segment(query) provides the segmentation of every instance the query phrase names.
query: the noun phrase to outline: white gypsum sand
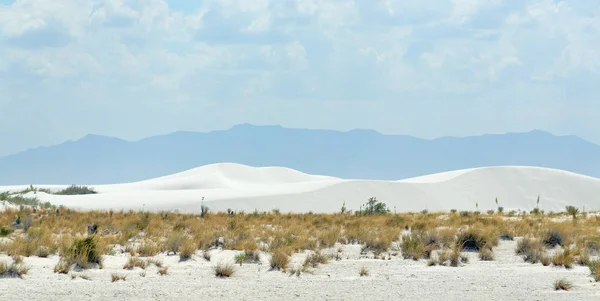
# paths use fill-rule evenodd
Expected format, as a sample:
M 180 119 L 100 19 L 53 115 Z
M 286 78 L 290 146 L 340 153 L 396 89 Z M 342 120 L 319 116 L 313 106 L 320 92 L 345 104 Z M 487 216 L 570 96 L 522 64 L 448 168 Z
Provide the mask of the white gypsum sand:
M 468 264 L 458 267 L 438 266 L 428 267 L 423 260 L 419 261 L 407 260 L 394 256 L 389 260 L 360 258 L 360 245 L 343 245 L 342 261 L 333 260 L 314 269 L 312 274 L 303 274 L 298 277 L 276 271 L 269 271 L 267 252 L 263 257 L 261 264 L 245 263 L 241 266 L 235 264 L 235 272 L 231 278 L 223 279 L 215 278 L 212 267 L 220 262 L 232 264 L 236 251 L 222 250 L 211 250 L 211 262 L 204 261 L 199 250 L 191 260 L 179 262 L 179 256 L 157 255 L 168 268 L 168 275 L 160 276 L 156 266 L 126 270 L 122 269 L 130 256 L 126 253 L 105 257 L 103 269 L 72 271 L 71 274 L 88 276 L 89 280 L 78 278 L 72 280 L 70 275 L 52 273 L 52 269 L 58 262 L 58 255 L 47 258 L 27 257 L 23 262 L 32 268 L 23 279 L 0 279 L 0 300 L 13 300 L 16 296 L 29 300 L 61 300 L 107 300 L 116 298 L 120 300 L 381 300 L 542 300 L 566 300 L 591 301 L 600 299 L 599 283 L 591 282 L 588 267 L 575 266 L 571 269 L 558 268 L 526 263 L 514 254 L 516 241 L 501 241 L 498 247 L 494 249 L 495 261 L 479 261 L 475 253 L 467 253 L 470 259 Z M 554 290 L 553 281 L 563 278 L 570 281 L 576 286 L 568 292 Z M 125 281 L 111 282 L 111 273 L 127 276 Z M 303 254 L 294 254 L 291 266 L 301 263 Z M 359 272 L 364 265 L 369 272 L 369 276 L 360 277 Z M 0 260 L 11 260 L 8 256 L 0 255 Z
M 266 211 L 277 209 L 283 212 L 300 212 L 331 213 L 338 212 L 343 202 L 349 210 L 357 210 L 370 197 L 376 197 L 387 204 L 390 209 L 396 208 L 398 212 L 419 211 L 426 209 L 430 211 L 468 210 L 470 211 L 496 209 L 495 198 L 505 210 L 530 210 L 537 206 L 536 201 L 540 195 L 540 209 L 548 211 L 562 211 L 568 204 L 588 210 L 600 210 L 600 179 L 554 169 L 514 166 L 467 169 L 396 181 L 352 180 L 310 175 L 284 167 L 265 167 L 259 168 L 230 163 L 221 163 L 204 166 L 172 175 L 140 182 L 109 185 L 88 185 L 97 190 L 99 194 L 66 196 L 48 194 L 41 192 L 35 194 L 40 200 L 77 209 L 147 210 L 151 211 L 176 210 L 183 212 L 199 212 L 202 203 L 212 210 L 224 211 L 229 208 L 238 211 Z M 62 185 L 33 185 L 37 187 L 58 190 L 68 186 Z M 25 189 L 29 185 L 0 187 L 0 191 Z

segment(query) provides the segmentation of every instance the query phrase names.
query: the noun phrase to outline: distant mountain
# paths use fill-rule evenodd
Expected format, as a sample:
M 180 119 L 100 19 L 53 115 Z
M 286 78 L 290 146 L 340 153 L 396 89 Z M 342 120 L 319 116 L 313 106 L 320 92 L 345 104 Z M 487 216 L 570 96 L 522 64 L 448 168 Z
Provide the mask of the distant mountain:
M 428 174 L 460 169 L 490 166 L 534 166 L 560 169 L 600 178 L 600 147 L 575 136 L 557 136 L 541 131 L 477 136 L 460 138 L 448 137 L 430 140 L 401 135 L 384 135 L 372 130 L 334 131 L 284 128 L 280 126 L 259 126 L 244 124 L 225 130 L 204 133 L 196 132 L 176 132 L 171 134 L 152 137 L 132 142 L 110 137 L 90 135 L 76 141 L 69 141 L 58 145 L 33 149 L 0 158 L 0 185 L 41 184 L 104 184 L 130 182 L 154 178 L 213 163 L 230 162 L 256 166 L 284 166 L 307 173 L 355 179 L 396 180 Z

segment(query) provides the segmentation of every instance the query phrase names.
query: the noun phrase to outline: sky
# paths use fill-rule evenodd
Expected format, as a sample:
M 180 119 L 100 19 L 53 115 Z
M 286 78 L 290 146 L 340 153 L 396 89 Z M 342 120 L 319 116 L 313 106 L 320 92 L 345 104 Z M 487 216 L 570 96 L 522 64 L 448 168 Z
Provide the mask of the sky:
M 573 134 L 600 144 L 600 3 L 596 0 L 551 1 L 547 0 L 229 0 L 0 0 L 0 142 L 0 156 L 44 145 L 51 145 L 93 133 L 131 140 L 180 130 L 203 131 L 226 129 L 238 123 L 277 124 L 289 127 L 347 130 L 366 127 L 387 134 L 405 134 L 426 138 L 544 130 L 557 134 Z

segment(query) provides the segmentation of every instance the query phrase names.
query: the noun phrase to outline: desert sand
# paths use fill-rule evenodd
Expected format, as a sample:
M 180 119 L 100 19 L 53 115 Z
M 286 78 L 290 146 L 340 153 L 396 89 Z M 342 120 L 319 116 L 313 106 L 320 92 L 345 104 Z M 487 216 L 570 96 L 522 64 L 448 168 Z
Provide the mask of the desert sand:
M 43 258 L 32 256 L 23 258 L 30 271 L 21 278 L 0 279 L 0 300 L 23 298 L 32 300 L 80 300 L 106 300 L 111 299 L 134 300 L 377 300 L 388 299 L 413 300 L 600 300 L 600 284 L 591 280 L 589 267 L 577 265 L 570 269 L 556 266 L 549 267 L 524 262 L 523 257 L 514 255 L 518 237 L 513 241 L 502 241 L 494 248 L 495 260 L 481 261 L 476 253 L 466 252 L 470 262 L 456 267 L 427 265 L 425 260 L 406 260 L 399 256 L 375 258 L 372 253 L 361 254 L 361 244 L 339 244 L 324 252 L 339 253 L 339 258 L 299 276 L 269 270 L 269 253 L 261 252 L 261 262 L 237 265 L 231 278 L 216 278 L 212 269 L 218 263 L 233 263 L 236 252 L 215 247 L 207 251 L 197 250 L 191 260 L 180 261 L 179 256 L 160 253 L 156 257 L 169 267 L 167 275 L 159 275 L 155 266 L 126 270 L 122 268 L 130 257 L 124 246 L 116 245 L 111 255 L 104 255 L 103 269 L 74 270 L 67 275 L 52 272 L 60 258 L 56 254 Z M 227 163 L 209 165 L 167 176 L 140 182 L 109 185 L 91 185 L 99 194 L 66 196 L 35 192 L 27 193 L 54 204 L 82 210 L 97 209 L 199 212 L 201 203 L 214 210 L 266 211 L 277 208 L 283 212 L 337 213 L 344 201 L 349 209 L 356 210 L 370 197 L 376 197 L 398 212 L 417 211 L 479 210 L 496 209 L 495 198 L 506 210 L 529 210 L 535 206 L 539 194 L 541 209 L 563 211 L 567 204 L 592 211 L 600 207 L 600 180 L 560 170 L 520 166 L 476 168 L 395 181 L 379 181 L 339 178 L 305 174 L 288 168 L 276 167 L 260 168 Z M 575 287 L 568 291 L 555 291 L 553 282 L 561 277 L 573 283 Z M 292 254 L 291 267 L 301 266 L 307 251 Z M 29 186 L 0 186 L 0 191 L 18 191 Z M 68 187 L 64 185 L 34 185 L 35 187 L 56 190 Z M 113 273 L 127 276 L 125 281 L 110 282 Z M 11 263 L 13 259 L 4 253 L 0 255 L 0 261 Z M 358 276 L 362 266 L 370 272 L 367 277 Z M 203 251 L 212 253 L 210 261 L 204 260 Z M 79 278 L 71 279 L 72 275 L 83 275 L 86 279 Z M 569 222 L 570 216 L 563 216 Z
M 569 204 L 585 210 L 600 210 L 600 179 L 590 177 L 560 170 L 534 167 L 510 166 L 479 168 L 454 171 L 395 181 L 380 181 L 356 179 L 347 179 L 307 174 L 284 167 L 264 167 L 260 168 L 230 163 L 222 163 L 204 166 L 175 174 L 141 182 L 107 185 L 94 185 L 90 183 L 76 183 L 91 186 L 100 193 L 92 195 L 60 196 L 39 192 L 35 194 L 40 200 L 80 210 L 97 209 L 199 212 L 202 203 L 214 211 L 224 211 L 228 209 L 248 212 L 278 209 L 282 212 L 300 212 L 331 213 L 338 212 L 343 203 L 351 210 L 358 210 L 368 197 L 376 197 L 398 212 L 416 212 L 426 209 L 430 212 L 456 210 L 483 211 L 496 208 L 496 197 L 505 210 L 530 210 L 536 206 L 536 199 L 540 197 L 540 208 L 547 211 L 561 211 Z M 15 191 L 27 188 L 28 184 L 22 186 L 0 186 L 0 191 Z M 38 185 L 44 183 L 32 183 L 37 187 L 57 190 L 67 187 L 63 185 Z
M 303 274 L 298 277 L 276 271 L 269 271 L 268 256 L 265 252 L 260 264 L 235 265 L 236 271 L 231 278 L 215 278 L 211 268 L 219 262 L 233 262 L 235 251 L 215 249 L 210 251 L 212 255 L 211 262 L 205 261 L 199 253 L 190 261 L 180 262 L 178 256 L 157 255 L 169 268 L 169 275 L 161 276 L 157 274 L 157 268 L 122 270 L 129 255 L 125 253 L 114 256 L 105 256 L 104 268 L 70 273 L 87 275 L 89 280 L 78 278 L 73 281 L 69 275 L 54 274 L 51 269 L 58 263 L 58 255 L 47 258 L 28 257 L 24 262 L 32 268 L 23 279 L 2 279 L 0 283 L 0 300 L 11 300 L 26 296 L 27 300 L 58 300 L 289 300 L 457 300 L 574 300 L 583 301 L 600 299 L 600 284 L 590 280 L 588 267 L 576 266 L 570 270 L 526 263 L 521 258 L 514 255 L 515 241 L 501 241 L 499 246 L 495 249 L 496 261 L 478 261 L 475 253 L 469 254 L 472 262 L 460 267 L 426 266 L 424 261 L 404 260 L 400 257 L 393 257 L 389 260 L 360 258 L 360 245 L 343 245 L 342 259 L 319 266 L 312 274 Z M 564 277 L 576 286 L 570 291 L 555 291 L 551 284 L 556 280 Z M 115 272 L 127 276 L 126 280 L 111 283 L 111 275 Z M 292 261 L 299 265 L 305 254 L 294 254 Z M 360 277 L 359 271 L 364 266 L 369 270 L 370 276 Z M 0 260 L 11 260 L 6 256 L 0 255 Z

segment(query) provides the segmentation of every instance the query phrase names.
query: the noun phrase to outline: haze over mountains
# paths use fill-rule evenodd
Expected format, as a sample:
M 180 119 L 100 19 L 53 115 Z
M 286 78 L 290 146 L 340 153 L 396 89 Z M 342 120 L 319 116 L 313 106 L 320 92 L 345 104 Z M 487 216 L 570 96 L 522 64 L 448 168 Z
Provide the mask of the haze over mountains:
M 0 158 L 0 185 L 43 184 L 103 184 L 133 182 L 162 176 L 213 163 L 231 162 L 255 166 L 283 166 L 311 174 L 318 174 L 350 179 L 397 180 L 429 174 L 460 169 L 490 166 L 534 166 L 560 169 L 594 177 L 600 177 L 600 146 L 574 136 L 557 136 L 541 131 L 478 136 L 459 138 L 449 137 L 430 140 L 401 135 L 384 135 L 372 130 L 355 130 L 344 132 L 329 130 L 294 129 L 277 126 L 257 126 L 243 123 L 226 130 L 207 132 L 176 132 L 171 134 L 151 137 L 137 141 L 127 141 L 110 137 L 90 135 L 76 141 L 69 141 L 58 145 L 33 149 Z

